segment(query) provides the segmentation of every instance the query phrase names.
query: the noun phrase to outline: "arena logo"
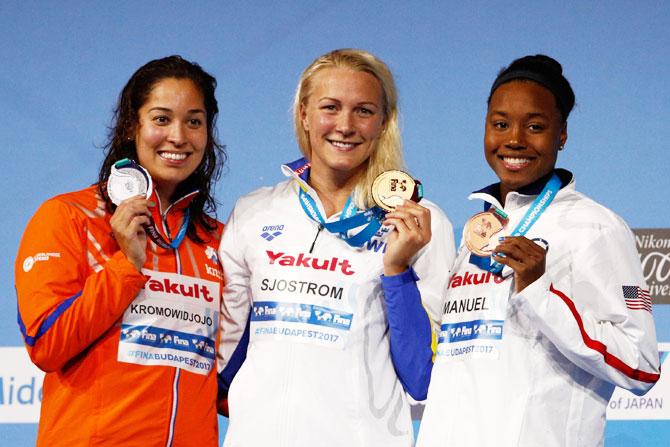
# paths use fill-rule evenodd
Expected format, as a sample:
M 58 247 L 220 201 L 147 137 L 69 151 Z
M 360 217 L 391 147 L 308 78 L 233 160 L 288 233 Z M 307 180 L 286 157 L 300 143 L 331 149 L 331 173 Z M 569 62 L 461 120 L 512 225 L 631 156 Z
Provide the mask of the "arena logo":
M 340 260 L 337 256 L 329 259 L 320 259 L 316 257 L 308 256 L 301 252 L 296 256 L 289 255 L 282 252 L 276 253 L 267 249 L 266 253 L 268 257 L 270 265 L 277 265 L 291 267 L 302 267 L 316 270 L 335 271 L 339 266 L 341 273 L 352 276 L 355 272 L 350 268 L 352 267 L 349 261 L 345 259 Z
M 284 227 L 283 223 L 279 225 L 272 225 L 264 226 L 261 231 L 260 237 L 261 237 L 269 242 L 283 234 Z

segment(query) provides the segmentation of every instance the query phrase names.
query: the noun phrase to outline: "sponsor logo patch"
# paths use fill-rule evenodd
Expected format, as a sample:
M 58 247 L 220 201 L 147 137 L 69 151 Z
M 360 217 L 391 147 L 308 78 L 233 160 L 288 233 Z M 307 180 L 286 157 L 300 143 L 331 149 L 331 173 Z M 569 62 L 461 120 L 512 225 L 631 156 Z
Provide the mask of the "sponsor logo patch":
M 58 252 L 41 252 L 43 253 L 38 253 L 32 256 L 25 257 L 23 264 L 23 268 L 24 272 L 29 272 L 33 267 L 36 262 L 44 261 L 48 261 L 52 258 L 60 258 L 61 254 Z
M 336 256 L 329 259 L 322 259 L 301 253 L 296 256 L 286 254 L 282 252 L 274 252 L 266 249 L 266 251 L 270 265 L 277 265 L 291 267 L 300 267 L 318 270 L 334 271 L 338 270 L 345 275 L 352 275 L 356 272 L 352 271 L 352 266 L 347 259 L 340 259 Z
M 212 263 L 217 264 L 219 263 L 217 252 L 213 247 L 209 246 L 207 246 L 205 253 L 207 257 Z
M 149 278 L 144 287 L 154 292 L 158 292 L 168 296 L 172 296 L 197 300 L 203 299 L 207 302 L 212 302 L 217 296 L 218 290 L 214 290 L 212 283 L 208 281 L 199 281 L 193 278 L 186 279 L 180 275 L 166 274 L 162 274 L 158 279 L 155 271 L 152 275 L 144 274 Z
M 279 225 L 273 225 L 263 226 L 261 235 L 259 236 L 268 241 L 271 241 L 276 238 L 283 234 L 284 225 L 283 224 Z

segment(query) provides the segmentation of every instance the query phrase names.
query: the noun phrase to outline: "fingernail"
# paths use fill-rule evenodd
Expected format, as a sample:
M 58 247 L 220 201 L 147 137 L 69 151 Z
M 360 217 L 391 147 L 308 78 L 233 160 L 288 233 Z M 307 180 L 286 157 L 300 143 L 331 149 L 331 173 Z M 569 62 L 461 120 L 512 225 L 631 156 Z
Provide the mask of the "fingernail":
M 503 236 L 501 236 L 498 238 L 499 242 L 500 242 L 504 241 L 505 237 Z

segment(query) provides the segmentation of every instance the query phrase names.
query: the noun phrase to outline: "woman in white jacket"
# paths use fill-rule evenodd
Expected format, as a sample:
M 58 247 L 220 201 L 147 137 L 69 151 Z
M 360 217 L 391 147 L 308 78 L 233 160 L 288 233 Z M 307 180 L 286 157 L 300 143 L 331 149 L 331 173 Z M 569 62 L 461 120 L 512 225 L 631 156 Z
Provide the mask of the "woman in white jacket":
M 271 188 L 262 188 L 238 200 L 226 227 L 219 252 L 226 276 L 219 357 L 221 399 L 227 397 L 230 419 L 225 446 L 412 446 L 413 432 L 406 392 L 416 399 L 425 399 L 432 355 L 429 317 L 437 318 L 439 306 L 424 308 L 423 303 L 439 303 L 447 282 L 446 272 L 454 257 L 452 225 L 437 207 L 424 199 L 418 204 L 409 200 L 384 216 L 372 201 L 371 184 L 384 171 L 402 168 L 396 93 L 393 78 L 387 66 L 375 56 L 360 50 L 335 50 L 316 59 L 302 74 L 294 104 L 295 130 L 304 157 L 282 167 L 289 179 Z
M 472 194 L 470 198 L 484 200 L 484 210 L 467 223 L 442 308 L 438 349 L 417 446 L 594 446 L 603 444 L 606 406 L 616 385 L 643 395 L 659 378 L 659 360 L 650 303 L 631 232 L 619 216 L 576 191 L 572 173 L 555 167 L 558 155 L 567 141 L 567 118 L 574 104 L 574 94 L 557 61 L 541 54 L 518 59 L 499 74 L 490 91 L 484 141 L 485 159 L 501 181 Z

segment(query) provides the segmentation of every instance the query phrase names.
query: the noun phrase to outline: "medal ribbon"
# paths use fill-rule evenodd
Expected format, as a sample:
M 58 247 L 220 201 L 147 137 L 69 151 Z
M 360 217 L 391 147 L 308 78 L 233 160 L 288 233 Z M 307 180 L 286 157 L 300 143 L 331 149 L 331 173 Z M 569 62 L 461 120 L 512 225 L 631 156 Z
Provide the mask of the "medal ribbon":
M 163 237 L 158 230 L 152 217 L 150 217 L 150 223 L 143 227 L 151 239 L 159 246 L 164 249 L 177 249 L 185 237 L 190 219 L 190 210 L 187 208 L 184 213 L 183 221 L 179 230 L 175 238 L 169 243 Z
M 326 222 L 319 210 L 315 200 L 301 188 L 299 190 L 299 201 L 306 215 L 330 232 L 338 235 L 351 246 L 355 247 L 359 247 L 371 239 L 381 226 L 381 220 L 383 213 L 376 207 L 361 212 L 354 204 L 351 195 L 348 199 L 338 221 L 330 222 Z M 348 231 L 361 226 L 367 224 L 363 230 L 351 237 L 347 235 Z
M 561 187 L 561 179 L 554 173 L 541 192 L 536 198 L 521 220 L 513 231 L 510 236 L 524 236 L 548 207 Z M 495 274 L 500 274 L 504 265 L 487 257 L 483 257 L 471 254 L 469 262 L 483 269 L 490 271 Z
M 182 224 L 175 238 L 170 243 L 165 239 L 158 230 L 153 217 L 149 215 L 149 224 L 143 225 L 143 227 L 152 241 L 156 243 L 160 247 L 164 249 L 177 249 L 185 237 L 190 219 L 190 210 L 186 208 Z M 145 182 L 145 188 L 150 195 L 152 182 L 150 177 L 148 171 L 132 159 L 125 158 L 116 162 L 113 167 L 116 169 L 132 169 L 141 173 Z

